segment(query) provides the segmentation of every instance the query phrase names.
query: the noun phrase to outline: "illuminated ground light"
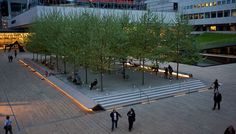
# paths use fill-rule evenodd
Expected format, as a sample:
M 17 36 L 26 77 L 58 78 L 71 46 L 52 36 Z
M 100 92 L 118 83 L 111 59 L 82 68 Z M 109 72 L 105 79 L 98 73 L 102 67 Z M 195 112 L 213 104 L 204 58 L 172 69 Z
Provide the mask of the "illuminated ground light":
M 44 80 L 53 87 L 57 90 L 59 91 L 70 99 L 83 109 L 84 111 L 88 112 L 92 112 L 93 110 L 89 108 L 88 108 L 85 106 L 72 96 L 59 87 L 55 84 L 42 75 L 38 72 L 23 61 L 21 60 L 18 61 L 27 67 L 33 72 L 35 73 L 33 74 L 36 74 L 39 78 Z
M 141 69 L 145 69 L 145 71 L 157 72 L 156 71 L 156 70 L 151 68 L 150 66 L 146 66 L 140 65 L 139 64 L 138 69 L 135 70 Z M 178 76 L 184 78 L 190 78 L 193 76 L 190 74 L 191 75 L 187 74 L 178 73 Z M 133 67 L 134 65 L 129 63 L 125 63 L 126 66 Z M 164 73 L 166 71 L 163 69 L 158 69 L 158 72 Z M 177 73 L 175 72 L 172 73 L 173 76 L 177 76 Z

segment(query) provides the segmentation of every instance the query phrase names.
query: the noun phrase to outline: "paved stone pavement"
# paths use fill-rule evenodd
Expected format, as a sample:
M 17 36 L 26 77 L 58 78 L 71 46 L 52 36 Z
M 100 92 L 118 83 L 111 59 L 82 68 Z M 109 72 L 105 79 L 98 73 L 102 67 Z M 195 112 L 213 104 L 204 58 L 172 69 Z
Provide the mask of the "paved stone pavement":
M 83 112 L 70 100 L 55 90 L 50 86 L 27 69 L 18 64 L 15 60 L 11 63 L 8 63 L 6 55 L 1 54 L 0 59 L 0 120 L 2 123 L 6 115 L 11 115 L 13 122 L 14 133 L 25 134 L 100 134 L 111 133 L 111 121 L 109 115 L 110 111 L 99 112 L 90 114 L 87 114 Z M 204 67 L 206 68 L 185 65 L 181 65 L 180 71 L 192 73 L 194 77 L 200 79 L 209 84 L 216 78 L 223 84 L 220 89 L 222 93 L 223 99 L 221 110 L 212 111 L 213 102 L 212 97 L 213 97 L 212 90 L 204 92 L 195 93 L 183 96 L 158 100 L 149 104 L 132 106 L 136 112 L 136 121 L 132 132 L 128 132 L 128 123 L 126 114 L 130 107 L 126 107 L 117 110 L 123 115 L 119 122 L 118 128 L 112 133 L 119 134 L 128 133 L 151 134 L 185 134 L 189 133 L 194 134 L 222 134 L 227 126 L 232 125 L 236 128 L 236 94 L 235 90 L 236 86 L 235 73 L 236 64 L 229 64 L 220 66 Z M 4 133 L 1 128 L 0 133 Z

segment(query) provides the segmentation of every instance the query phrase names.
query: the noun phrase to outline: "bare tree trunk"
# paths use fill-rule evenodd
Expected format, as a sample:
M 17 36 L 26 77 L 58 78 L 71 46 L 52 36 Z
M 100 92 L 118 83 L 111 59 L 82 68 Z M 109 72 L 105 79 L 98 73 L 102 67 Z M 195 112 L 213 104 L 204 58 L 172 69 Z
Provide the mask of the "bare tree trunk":
M 56 68 L 58 72 L 59 70 L 59 58 L 57 53 L 56 55 Z
M 125 67 L 125 61 L 126 60 L 122 59 L 123 60 L 122 64 L 123 62 L 122 68 L 123 70 L 122 71 L 123 79 L 127 79 L 124 77 L 126 76 Z
M 158 64 L 158 60 L 156 58 L 156 68 L 155 66 L 156 70 L 156 76 L 158 73 L 159 65 Z
M 142 85 L 144 85 L 144 59 L 143 57 L 142 62 L 143 67 L 142 72 Z
M 103 91 L 103 72 L 101 70 L 100 74 L 101 82 L 101 91 Z
M 88 81 L 88 68 L 86 64 L 85 69 L 85 75 L 86 79 L 85 77 L 85 82 L 87 85 Z
M 64 74 L 68 73 L 66 71 L 66 61 L 64 56 Z

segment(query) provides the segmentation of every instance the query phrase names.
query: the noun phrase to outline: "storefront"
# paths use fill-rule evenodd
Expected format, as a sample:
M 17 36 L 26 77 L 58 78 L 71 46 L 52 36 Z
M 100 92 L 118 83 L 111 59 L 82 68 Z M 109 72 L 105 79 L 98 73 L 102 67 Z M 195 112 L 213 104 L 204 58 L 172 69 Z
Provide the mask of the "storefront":
M 0 49 L 4 49 L 4 46 L 10 44 L 12 44 L 17 41 L 21 46 L 25 46 L 26 40 L 27 42 L 27 38 L 29 35 L 29 33 L 19 32 L 0 32 Z

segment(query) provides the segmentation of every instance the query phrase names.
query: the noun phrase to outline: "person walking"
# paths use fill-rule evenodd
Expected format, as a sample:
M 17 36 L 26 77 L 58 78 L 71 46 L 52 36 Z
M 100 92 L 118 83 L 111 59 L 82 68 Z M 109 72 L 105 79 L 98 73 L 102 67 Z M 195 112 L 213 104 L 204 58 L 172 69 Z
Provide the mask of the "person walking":
M 170 65 L 168 65 L 169 77 L 169 79 L 172 79 L 172 75 L 173 69 Z
M 227 127 L 224 133 L 225 134 L 235 134 L 235 130 L 233 126 L 231 125 L 228 127 Z
M 11 121 L 9 116 L 6 116 L 6 121 L 5 119 L 4 124 L 5 134 L 8 134 L 9 131 L 10 134 L 14 134 L 12 132 L 12 121 Z
M 117 125 L 118 123 L 119 117 L 123 117 L 114 109 L 113 110 L 110 114 L 110 115 L 112 122 L 112 130 L 113 132 L 115 126 L 117 129 Z
M 215 110 L 217 104 L 218 107 L 218 110 L 220 110 L 220 104 L 222 100 L 222 95 L 218 92 L 220 91 L 216 91 L 214 94 L 214 99 L 213 97 L 214 101 L 214 105 L 212 109 L 213 110 Z
M 133 124 L 135 120 L 135 113 L 132 107 L 128 112 L 127 114 L 128 118 L 129 127 L 129 131 L 131 131 L 133 127 Z
M 218 79 L 216 79 L 213 84 L 214 84 L 214 92 L 218 91 L 219 86 Z

